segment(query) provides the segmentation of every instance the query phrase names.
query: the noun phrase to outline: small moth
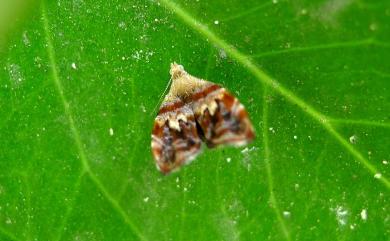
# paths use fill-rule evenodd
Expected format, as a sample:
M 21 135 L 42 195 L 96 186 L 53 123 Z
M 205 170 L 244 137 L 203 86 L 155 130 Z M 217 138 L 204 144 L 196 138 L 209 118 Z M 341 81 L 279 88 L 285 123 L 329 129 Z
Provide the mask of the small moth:
M 213 148 L 222 145 L 242 146 L 252 141 L 255 137 L 254 130 L 244 107 L 236 98 L 223 87 L 211 82 L 197 78 L 189 74 L 184 70 L 183 66 L 172 62 L 170 72 L 172 83 L 169 92 L 165 97 L 163 102 L 155 119 L 152 135 L 151 148 L 157 167 L 162 173 L 166 174 L 179 169 L 182 165 L 190 163 L 201 151 L 201 142 L 204 141 L 208 148 Z

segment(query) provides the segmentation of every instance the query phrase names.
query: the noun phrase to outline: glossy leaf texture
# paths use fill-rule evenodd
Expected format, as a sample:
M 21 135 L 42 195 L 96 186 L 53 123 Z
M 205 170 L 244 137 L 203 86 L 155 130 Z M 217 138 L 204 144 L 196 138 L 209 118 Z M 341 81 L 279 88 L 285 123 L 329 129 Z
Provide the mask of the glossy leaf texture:
M 278 0 L 220 1 L 165 0 L 155 1 L 42 1 L 27 22 L 13 32 L 7 46 L 1 50 L 0 93 L 0 240 L 28 240 L 388 240 L 390 233 L 389 165 L 390 159 L 390 2 L 385 0 L 311 0 L 289 1 Z M 222 85 L 239 98 L 250 114 L 258 138 L 247 147 L 206 150 L 190 165 L 171 175 L 163 176 L 157 171 L 150 151 L 151 131 L 159 100 L 169 80 L 169 64 L 174 61 L 183 64 L 189 73 Z

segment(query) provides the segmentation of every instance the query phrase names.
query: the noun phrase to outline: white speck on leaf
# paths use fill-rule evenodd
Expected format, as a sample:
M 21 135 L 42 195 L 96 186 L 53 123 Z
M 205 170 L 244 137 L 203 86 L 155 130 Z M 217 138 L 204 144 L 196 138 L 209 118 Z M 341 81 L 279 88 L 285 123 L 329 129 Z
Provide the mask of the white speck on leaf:
M 73 62 L 71 65 L 72 69 L 76 70 L 77 68 L 76 63 Z
M 371 23 L 369 27 L 369 28 L 371 31 L 375 31 L 378 30 L 378 25 L 375 23 Z
M 353 135 L 350 137 L 349 138 L 350 143 L 355 144 L 357 142 L 357 138 L 356 135 Z
M 283 216 L 286 218 L 290 218 L 291 214 L 291 212 L 287 211 L 283 211 Z
M 22 39 L 23 37 L 23 44 L 24 42 L 25 46 L 29 46 L 27 47 L 31 46 L 30 40 L 29 39 L 27 35 L 27 31 L 24 31 L 23 34 Z
M 222 60 L 223 59 L 227 58 L 227 56 L 226 52 L 222 49 L 220 49 L 219 52 L 219 56 Z
M 334 26 L 337 24 L 337 19 L 343 11 L 345 11 L 353 2 L 353 0 L 328 0 L 317 10 L 312 14 L 312 15 L 325 23 L 327 23 Z
M 141 106 L 140 105 L 142 112 L 146 113 L 146 109 L 144 105 L 142 103 Z
M 141 59 L 140 54 L 141 56 L 142 50 L 139 51 L 135 51 L 132 55 L 132 58 L 138 61 L 139 60 Z
M 388 161 L 387 160 L 383 160 L 382 162 L 384 165 L 388 165 Z
M 302 14 L 300 15 L 305 15 L 309 12 L 308 11 L 307 9 L 302 9 L 300 13 Z
M 110 128 L 109 131 L 110 136 L 113 136 L 114 135 L 114 131 L 113 128 Z
M 218 19 L 217 21 L 216 19 L 214 22 L 215 25 L 218 25 L 219 23 Z
M 249 147 L 244 148 L 241 152 L 243 154 L 244 158 L 242 160 L 242 164 L 244 164 L 247 168 L 249 172 L 251 169 L 251 163 L 253 155 L 257 150 L 259 148 L 252 146 L 254 147 L 247 148 Z
M 122 29 L 126 29 L 125 30 L 127 29 L 126 23 L 122 21 L 118 23 L 118 27 Z
M 37 56 L 37 57 L 34 58 L 34 64 L 39 68 L 43 67 L 42 66 L 42 59 L 41 58 Z
M 362 219 L 363 220 L 367 220 L 367 210 L 365 209 L 363 209 L 360 214 Z
M 230 241 L 234 241 L 239 240 L 239 234 L 240 232 L 238 231 L 236 226 L 237 222 L 233 219 L 230 217 L 226 215 L 222 215 L 224 216 L 219 216 L 215 217 L 217 228 L 222 236 L 222 240 Z
M 150 50 L 145 50 L 145 51 L 141 49 L 142 50 L 137 50 L 131 55 L 133 59 L 137 60 L 135 61 L 146 60 L 144 61 L 149 62 L 150 58 L 154 55 L 154 51 Z
M 7 216 L 5 223 L 8 224 L 12 224 L 12 220 L 8 217 Z
M 275 131 L 273 127 L 269 127 L 269 131 L 273 133 L 275 133 Z
M 10 78 L 14 81 L 14 83 L 18 84 L 23 81 L 23 79 L 21 71 L 21 67 L 19 65 L 15 64 L 10 64 L 8 67 L 9 74 Z
M 298 138 L 295 134 L 293 138 L 296 140 Z
M 345 208 L 341 206 L 337 206 L 336 208 L 332 209 L 331 210 L 335 212 L 337 221 L 338 221 L 339 225 L 343 226 L 347 224 L 348 212 Z
M 376 173 L 374 176 L 374 178 L 379 179 L 383 176 L 382 175 L 381 173 Z
M 231 162 L 231 158 L 230 157 L 226 159 L 227 163 L 230 163 Z
M 149 201 L 149 197 L 145 197 L 143 200 L 145 203 Z

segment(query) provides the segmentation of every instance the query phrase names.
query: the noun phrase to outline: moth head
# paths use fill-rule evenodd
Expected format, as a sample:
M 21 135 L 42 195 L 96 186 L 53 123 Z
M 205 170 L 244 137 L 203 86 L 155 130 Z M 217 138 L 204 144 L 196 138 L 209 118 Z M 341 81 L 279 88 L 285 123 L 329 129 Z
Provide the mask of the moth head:
M 174 63 L 171 63 L 170 72 L 172 79 L 175 79 L 180 77 L 184 75 L 185 73 L 186 75 L 186 71 L 185 71 L 183 66 L 176 63 L 176 62 L 172 62 Z

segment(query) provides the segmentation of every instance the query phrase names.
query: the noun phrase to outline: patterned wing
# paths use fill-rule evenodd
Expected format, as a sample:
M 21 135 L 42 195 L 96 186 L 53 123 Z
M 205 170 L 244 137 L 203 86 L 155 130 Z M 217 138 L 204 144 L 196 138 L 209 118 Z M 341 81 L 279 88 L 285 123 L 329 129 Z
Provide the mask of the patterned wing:
M 253 128 L 246 111 L 243 105 L 232 95 L 223 88 L 214 84 L 210 84 L 210 85 L 202 89 L 197 93 L 195 93 L 193 99 L 194 99 L 193 106 L 196 120 L 200 127 L 207 146 L 211 148 L 220 145 L 225 145 L 242 146 L 252 141 L 255 136 Z
M 153 155 L 156 161 L 156 166 L 162 173 L 167 174 L 180 168 L 183 164 L 187 164 L 197 156 L 201 149 L 201 140 L 198 135 L 194 115 L 191 109 L 180 100 L 176 99 L 175 101 L 164 103 L 161 108 L 155 120 L 153 129 L 151 146 Z

